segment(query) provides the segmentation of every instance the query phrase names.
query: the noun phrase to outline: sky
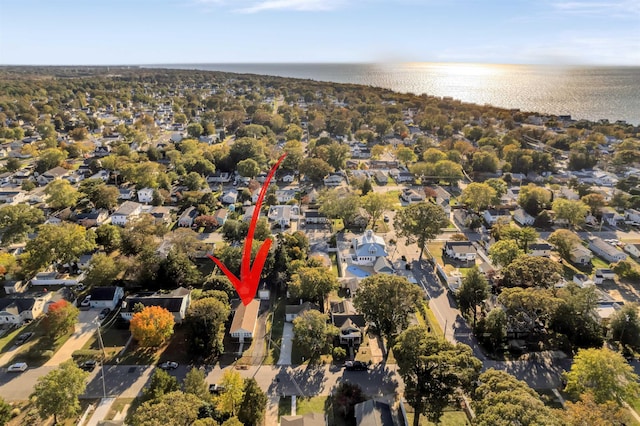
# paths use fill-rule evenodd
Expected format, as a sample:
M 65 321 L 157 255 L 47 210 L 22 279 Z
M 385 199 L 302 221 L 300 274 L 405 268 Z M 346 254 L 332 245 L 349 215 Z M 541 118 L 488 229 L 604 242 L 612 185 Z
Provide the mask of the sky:
M 293 63 L 468 62 L 473 63 L 591 65 L 640 65 L 640 0 L 188 0 L 0 0 L 0 65 L 133 65 L 195 63 Z

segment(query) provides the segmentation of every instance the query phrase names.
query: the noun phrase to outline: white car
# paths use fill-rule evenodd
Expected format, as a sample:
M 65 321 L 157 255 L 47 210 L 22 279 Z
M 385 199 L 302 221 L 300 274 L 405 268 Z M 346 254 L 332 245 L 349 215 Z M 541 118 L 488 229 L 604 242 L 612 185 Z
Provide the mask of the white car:
M 178 368 L 179 364 L 176 362 L 171 361 L 167 361 L 159 365 L 160 368 L 164 370 L 172 370 Z
M 9 372 L 24 372 L 28 367 L 29 366 L 25 363 L 17 363 L 10 365 L 7 370 Z
M 90 306 L 91 296 L 89 295 L 87 296 L 86 296 L 84 300 L 81 302 L 80 306 L 83 307 L 88 307 Z

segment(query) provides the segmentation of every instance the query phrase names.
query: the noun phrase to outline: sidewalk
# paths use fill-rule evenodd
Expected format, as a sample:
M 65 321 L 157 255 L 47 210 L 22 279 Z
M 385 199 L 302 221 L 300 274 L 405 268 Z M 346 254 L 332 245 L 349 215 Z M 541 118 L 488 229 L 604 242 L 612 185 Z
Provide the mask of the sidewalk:
M 77 350 L 82 349 L 94 334 L 97 329 L 98 325 L 94 322 L 99 313 L 94 310 L 88 311 L 81 311 L 76 326 L 75 331 L 71 336 L 44 366 L 52 366 L 54 367 L 72 358 L 73 352 Z
M 96 426 L 102 421 L 103 421 L 106 416 L 109 412 L 113 403 L 115 402 L 116 398 L 103 398 L 99 403 L 90 419 L 83 426 Z
M 293 324 L 285 322 L 282 335 L 280 353 L 279 359 L 276 365 L 291 365 L 292 338 L 294 337 L 293 332 Z

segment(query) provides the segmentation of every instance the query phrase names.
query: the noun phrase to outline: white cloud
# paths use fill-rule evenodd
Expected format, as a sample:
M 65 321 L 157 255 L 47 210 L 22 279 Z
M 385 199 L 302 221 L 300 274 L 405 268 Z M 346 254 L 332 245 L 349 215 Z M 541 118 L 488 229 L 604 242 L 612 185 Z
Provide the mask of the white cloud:
M 327 11 L 334 10 L 342 6 L 347 4 L 347 0 L 235 0 L 196 0 L 198 4 L 217 5 L 232 8 L 234 11 L 244 13 L 255 13 L 264 11 L 277 10 L 310 11 Z
M 570 14 L 581 15 L 588 15 L 595 16 L 599 15 L 620 18 L 631 18 L 636 19 L 640 14 L 640 2 L 636 0 L 617 0 L 608 2 L 598 1 L 557 1 L 552 3 L 553 8 L 558 11 Z

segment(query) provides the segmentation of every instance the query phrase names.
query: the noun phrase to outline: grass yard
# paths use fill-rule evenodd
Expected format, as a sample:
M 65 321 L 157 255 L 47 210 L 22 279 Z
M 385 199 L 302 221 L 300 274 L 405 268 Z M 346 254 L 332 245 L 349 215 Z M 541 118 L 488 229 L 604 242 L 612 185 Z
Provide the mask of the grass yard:
M 39 331 L 21 347 L 20 352 L 16 354 L 11 361 L 12 363 L 19 362 L 25 362 L 31 367 L 39 367 L 46 363 L 65 342 L 69 339 L 73 332 L 69 332 L 52 340 L 42 332 Z
M 341 231 L 344 230 L 345 227 L 342 219 L 335 219 L 331 221 L 331 229 L 333 233 L 336 233 Z
M 337 263 L 337 253 L 333 252 L 329 253 L 329 255 L 330 258 L 332 263 L 332 271 L 334 272 L 335 276 L 339 277 L 341 276 L 340 273 Z
M 267 365 L 273 365 L 278 361 L 280 354 L 280 347 L 282 339 L 283 328 L 285 320 L 285 314 L 286 298 L 282 298 L 277 301 L 273 315 L 268 319 L 265 332 L 270 333 L 271 339 L 271 343 L 270 350 L 266 353 L 266 357 L 263 363 Z
M 38 331 L 39 320 L 36 320 L 25 326 L 21 326 L 10 330 L 0 339 L 0 354 L 8 350 L 12 347 L 14 343 L 14 339 L 20 334 L 27 332 L 34 332 Z M 32 338 L 36 336 L 34 335 Z
M 286 397 L 282 397 L 279 399 L 278 408 L 278 418 L 279 420 L 281 416 L 286 416 L 291 415 L 291 398 L 292 397 L 288 396 Z
M 608 269 L 610 266 L 610 264 L 604 260 L 596 256 L 594 256 L 591 261 L 595 269 Z
M 327 402 L 327 396 L 317 396 L 309 398 L 297 397 L 297 406 L 296 415 L 302 415 L 312 413 L 325 413 L 325 409 Z
M 463 411 L 445 411 L 438 424 L 440 426 L 464 426 L 471 425 L 466 415 Z M 435 426 L 435 424 L 427 420 L 425 416 L 420 416 L 420 426 Z M 413 412 L 407 411 L 407 416 L 408 422 L 411 426 L 413 424 L 414 416 Z M 406 406 L 408 410 L 412 407 Z

